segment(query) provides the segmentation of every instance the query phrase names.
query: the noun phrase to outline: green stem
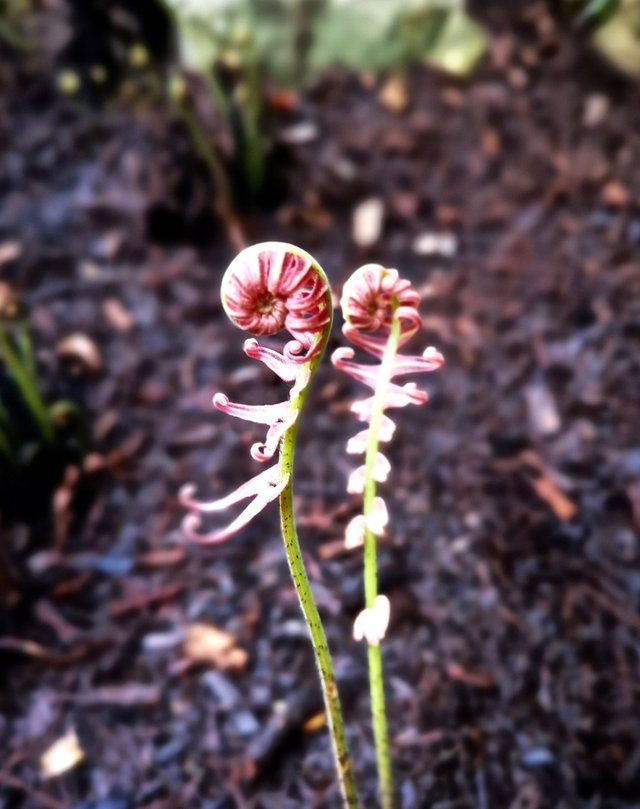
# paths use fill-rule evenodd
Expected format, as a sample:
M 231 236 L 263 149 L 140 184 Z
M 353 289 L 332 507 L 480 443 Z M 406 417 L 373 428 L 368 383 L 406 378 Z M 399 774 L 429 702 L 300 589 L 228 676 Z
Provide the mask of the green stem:
M 381 646 L 369 644 L 368 649 L 369 682 L 380 797 L 383 809 L 392 809 L 395 804 L 395 793 L 390 753 L 385 701 L 383 668 Z M 379 445 L 379 433 L 384 413 L 387 390 L 390 383 L 399 346 L 401 324 L 399 319 L 393 315 L 389 337 L 382 360 L 373 402 L 365 459 L 365 479 L 363 505 L 363 513 L 366 519 L 372 510 L 377 488 L 373 473 Z M 365 527 L 364 548 L 364 584 L 366 609 L 373 607 L 378 591 L 377 540 L 373 533 Z
M 0 325 L 0 355 L 4 358 L 7 368 L 13 377 L 31 414 L 37 423 L 44 439 L 50 441 L 54 440 L 54 430 L 38 386 L 37 378 L 31 374 L 31 368 L 34 359 L 28 356 L 21 359 L 14 350 L 4 329 Z
M 219 113 L 228 121 L 230 116 L 230 105 L 229 100 L 225 94 L 221 83 L 218 79 L 215 73 L 215 66 L 208 71 L 204 71 L 203 78 L 213 102 L 218 109 Z
M 281 528 L 288 562 L 294 585 L 310 634 L 318 669 L 325 707 L 328 727 L 332 742 L 334 757 L 345 807 L 356 809 L 359 805 L 353 769 L 350 756 L 336 678 L 326 636 L 315 601 L 304 563 L 295 524 L 293 501 L 293 463 L 299 416 L 283 437 L 280 450 L 280 475 L 288 477 L 288 482 L 280 497 Z M 307 396 L 310 380 L 320 360 L 330 333 L 330 324 L 323 335 L 322 351 L 311 361 L 310 366 L 301 366 L 301 374 L 308 374 L 306 384 L 296 384 L 292 390 L 291 407 L 300 412 Z M 331 306 L 330 295 L 328 291 L 328 305 Z
M 243 160 L 250 190 L 254 195 L 259 191 L 262 184 L 264 171 L 264 148 L 260 123 L 262 115 L 262 95 L 260 65 L 257 57 L 250 57 L 246 69 L 246 82 L 247 96 L 245 103 L 241 105 L 241 113 L 244 138 L 245 142 L 243 146 L 244 150 Z
M 245 247 L 245 239 L 234 211 L 233 197 L 227 173 L 223 163 L 215 147 L 211 144 L 195 114 L 189 108 L 187 101 L 175 99 L 176 108 L 194 146 L 202 159 L 206 164 L 212 176 L 217 187 L 216 208 L 218 216 L 224 225 L 230 240 L 234 247 L 239 250 Z
M 38 388 L 38 376 L 35 355 L 28 325 L 25 320 L 17 325 L 17 335 L 15 341 L 17 349 L 17 353 L 25 370 L 25 373 L 33 386 Z

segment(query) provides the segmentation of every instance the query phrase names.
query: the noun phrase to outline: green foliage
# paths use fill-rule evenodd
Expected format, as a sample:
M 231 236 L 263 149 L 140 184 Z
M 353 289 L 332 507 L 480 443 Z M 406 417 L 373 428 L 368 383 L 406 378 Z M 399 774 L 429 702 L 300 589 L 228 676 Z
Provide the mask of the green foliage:
M 588 32 L 594 47 L 610 62 L 621 71 L 635 78 L 640 78 L 640 0 L 559 0 L 559 7 L 577 27 Z
M 29 13 L 33 11 L 33 2 L 29 0 L 0 0 L 0 45 L 8 46 L 11 50 L 22 51 L 28 48 L 28 38 L 24 29 Z
M 286 85 L 297 84 L 300 78 L 299 71 L 307 46 L 305 42 L 320 10 L 326 6 L 328 0 L 163 0 L 173 11 L 179 36 L 179 50 L 182 63 L 187 69 L 202 73 L 208 72 L 220 64 L 233 68 L 241 68 L 248 62 L 259 61 L 274 81 Z
M 181 59 L 187 68 L 201 72 L 210 70 L 216 63 L 235 60 L 241 65 L 246 57 L 259 60 L 269 77 L 278 84 L 298 86 L 332 65 L 341 64 L 354 70 L 379 72 L 426 60 L 454 73 L 464 73 L 471 70 L 485 49 L 485 37 L 480 27 L 469 18 L 458 0 L 315 0 L 164 0 L 174 13 L 179 34 Z
M 41 518 L 48 508 L 52 494 L 62 477 L 66 465 L 79 461 L 86 446 L 85 425 L 75 404 L 64 399 L 48 404 L 42 394 L 26 311 L 6 284 L 0 283 L 0 515 L 3 521 L 9 523 L 15 520 L 27 521 Z
M 604 22 L 612 13 L 616 11 L 619 4 L 619 0 L 587 0 L 581 15 L 584 19 L 589 21 L 594 20 L 598 22 Z
M 640 78 L 640 0 L 620 0 L 616 8 L 595 31 L 593 35 L 593 41 L 596 47 L 619 69 L 636 78 Z
M 486 48 L 483 32 L 466 14 L 460 3 L 444 0 L 387 0 L 383 3 L 374 3 L 367 0 L 353 0 L 341 3 L 334 1 L 326 4 L 323 14 L 319 16 L 310 55 L 310 71 L 312 75 L 334 64 L 341 64 L 356 70 L 379 72 L 393 69 L 425 60 L 451 73 L 462 74 L 470 71 Z
M 602 24 L 613 13 L 617 10 L 620 0 L 559 0 L 564 11 L 574 18 L 578 24 L 594 25 Z
M 339 65 L 358 71 L 381 72 L 425 61 L 458 75 L 469 73 L 484 52 L 486 45 L 483 30 L 466 15 L 463 0 L 158 0 L 172 13 L 177 33 L 180 64 L 182 68 L 203 78 L 209 89 L 213 103 L 226 120 L 235 144 L 235 160 L 241 166 L 249 193 L 256 194 L 264 178 L 264 157 L 267 146 L 262 135 L 264 112 L 264 81 L 291 88 L 304 86 L 329 67 Z M 210 167 L 221 163 L 213 145 L 206 156 Z M 180 98 L 179 113 L 184 121 L 189 113 L 188 98 Z M 192 115 L 187 127 L 193 139 L 199 122 Z M 203 153 L 203 132 L 194 139 L 199 152 Z M 215 168 L 216 182 L 220 186 L 220 170 Z

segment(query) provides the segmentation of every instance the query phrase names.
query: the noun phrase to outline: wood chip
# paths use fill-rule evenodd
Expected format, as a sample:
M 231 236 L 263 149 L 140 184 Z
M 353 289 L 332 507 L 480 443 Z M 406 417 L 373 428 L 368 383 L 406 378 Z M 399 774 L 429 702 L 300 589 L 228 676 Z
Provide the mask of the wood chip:
M 555 398 L 548 386 L 543 381 L 536 381 L 527 386 L 524 392 L 527 406 L 529 422 L 531 429 L 534 434 L 542 437 L 552 435 L 560 429 L 561 421 L 558 411 Z
M 120 617 L 129 613 L 136 612 L 153 605 L 164 603 L 174 600 L 181 592 L 184 585 L 181 583 L 172 583 L 163 586 L 155 590 L 135 591 L 128 594 L 119 601 L 110 603 L 109 610 L 112 616 L 116 617 Z
M 42 755 L 40 759 L 40 768 L 42 777 L 46 779 L 59 776 L 76 767 L 84 758 L 84 753 L 74 728 L 53 743 Z
M 131 332 L 135 326 L 135 319 L 119 300 L 115 298 L 108 298 L 103 303 L 102 307 L 104 315 L 114 330 L 124 334 Z
M 65 470 L 62 482 L 57 488 L 53 496 L 52 506 L 54 522 L 54 547 L 59 551 L 65 543 L 71 521 L 73 516 L 72 505 L 73 500 L 80 475 L 77 467 L 70 466 Z
M 419 255 L 439 255 L 448 258 L 454 257 L 458 249 L 458 242 L 455 234 L 448 232 L 441 233 L 433 232 L 424 232 L 416 236 L 412 244 L 412 248 L 415 253 Z
M 19 258 L 22 253 L 22 247 L 20 243 L 16 241 L 8 241 L 6 242 L 0 243 L 0 266 L 11 262 Z
M 587 96 L 584 105 L 582 120 L 584 125 L 591 128 L 599 126 L 605 119 L 609 113 L 610 105 L 608 97 L 603 94 L 596 93 Z
M 360 203 L 355 209 L 353 213 L 352 228 L 352 236 L 355 243 L 361 247 L 367 247 L 372 246 L 379 241 L 382 231 L 384 216 L 384 204 L 381 198 L 370 198 Z
M 186 557 L 186 549 L 182 546 L 170 548 L 156 548 L 142 554 L 137 557 L 137 565 L 143 568 L 150 568 L 152 569 L 166 567 L 172 567 L 183 562 Z
M 538 496 L 547 503 L 557 518 L 563 521 L 569 521 L 574 517 L 577 511 L 577 505 L 571 500 L 561 491 L 553 480 L 548 475 L 542 475 L 531 482 Z
M 387 109 L 397 114 L 402 112 L 408 107 L 409 97 L 406 78 L 403 74 L 397 74 L 390 77 L 382 86 L 378 94 L 378 98 L 381 104 Z
M 154 707 L 159 704 L 161 697 L 161 689 L 156 685 L 141 683 L 130 682 L 121 685 L 103 686 L 87 690 L 77 694 L 62 695 L 63 699 L 67 699 L 78 705 L 93 706 L 142 707 Z
M 601 193 L 602 201 L 606 204 L 616 208 L 624 208 L 630 203 L 630 195 L 628 190 L 619 182 L 615 180 L 612 180 L 603 187 Z
M 278 134 L 278 141 L 290 145 L 301 145 L 313 142 L 318 139 L 319 133 L 318 128 L 316 124 L 310 121 L 303 121 L 280 130 Z
M 103 366 L 101 354 L 96 344 L 88 335 L 79 332 L 74 333 L 59 341 L 56 347 L 56 352 L 59 357 L 71 360 L 79 364 L 83 369 L 92 373 L 99 373 Z
M 447 673 L 450 678 L 456 681 L 462 682 L 467 685 L 478 688 L 492 688 L 496 685 L 494 676 L 488 673 L 468 670 L 456 663 L 451 663 L 447 665 Z

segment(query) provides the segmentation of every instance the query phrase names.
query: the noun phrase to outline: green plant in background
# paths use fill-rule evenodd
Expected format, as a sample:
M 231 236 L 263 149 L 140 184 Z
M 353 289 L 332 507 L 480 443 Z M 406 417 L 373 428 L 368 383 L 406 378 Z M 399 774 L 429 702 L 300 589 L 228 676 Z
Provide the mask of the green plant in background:
M 66 465 L 79 461 L 86 448 L 87 440 L 84 422 L 76 405 L 67 399 L 48 403 L 42 394 L 26 310 L 7 284 L 0 283 L 0 513 L 5 521 L 39 519 L 49 503 L 54 490 L 62 477 Z
M 29 0 L 0 0 L 0 45 L 3 44 L 13 50 L 22 51 L 26 50 L 28 46 L 28 37 L 24 31 L 26 15 L 33 11 L 33 3 Z
M 555 0 L 554 5 L 571 18 L 578 27 L 588 29 L 591 42 L 596 49 L 619 70 L 635 78 L 640 78 L 640 0 Z
M 470 72 L 487 47 L 482 29 L 466 14 L 464 0 L 127 0 L 65 0 L 69 8 L 68 40 L 56 58 L 55 82 L 60 94 L 90 101 L 105 101 L 115 98 L 138 107 L 161 94 L 164 88 L 196 151 L 208 169 L 215 187 L 214 208 L 235 248 L 240 249 L 245 244 L 236 213 L 260 197 L 267 184 L 269 89 L 299 90 L 336 64 L 360 72 L 383 73 L 423 61 L 460 76 Z M 0 0 L 0 4 L 26 3 L 30 0 Z
M 483 30 L 466 13 L 464 3 L 459 0 L 386 0 L 378 3 L 367 0 L 329 0 L 318 18 L 309 55 L 310 74 L 315 74 L 334 64 L 341 64 L 357 71 L 379 72 L 424 62 L 456 75 L 464 75 L 471 71 L 485 51 L 486 42 Z
M 9 376 L 12 380 L 29 412 L 42 440 L 51 441 L 54 437 L 54 427 L 40 390 L 31 338 L 25 310 L 20 302 L 11 292 L 7 285 L 1 284 L 0 289 L 0 357 Z M 11 446 L 10 437 L 13 433 L 7 410 L 0 400 L 0 424 L 4 424 L 5 432 L 0 444 L 8 450 Z
M 593 33 L 593 43 L 613 64 L 621 70 L 636 78 L 640 78 L 640 0 L 620 0 L 615 10 L 606 17 Z
M 254 190 L 260 186 L 263 168 L 261 161 L 264 150 L 261 140 L 260 125 L 263 101 L 262 73 L 263 63 L 256 26 L 261 21 L 254 14 L 250 4 L 241 0 L 230 2 L 185 2 L 181 0 L 166 0 L 173 10 L 178 36 L 178 50 L 181 67 L 201 77 L 218 111 L 226 120 L 230 128 L 236 131 L 237 159 L 244 164 L 250 187 Z
M 187 69 L 203 73 L 226 60 L 243 67 L 246 59 L 251 69 L 257 63 L 268 78 L 280 85 L 295 87 L 303 85 L 329 67 L 339 64 L 361 71 L 381 71 L 425 60 L 452 72 L 463 73 L 471 70 L 486 48 L 483 30 L 467 15 L 461 0 L 386 0 L 378 3 L 367 0 L 161 0 L 173 10 L 179 37 L 180 58 Z M 449 56 L 448 51 L 454 50 L 457 58 Z
M 620 0 L 551 0 L 551 4 L 559 7 L 562 12 L 573 18 L 578 25 L 583 25 L 590 26 L 602 24 L 616 11 L 620 3 Z
M 459 0 L 241 0 L 158 0 L 172 12 L 177 34 L 180 69 L 197 75 L 208 90 L 212 102 L 232 133 L 235 159 L 240 167 L 250 194 L 255 195 L 265 179 L 265 157 L 269 148 L 264 131 L 266 83 L 296 89 L 308 84 L 329 67 L 339 65 L 358 71 L 381 72 L 423 61 L 459 75 L 469 72 L 484 52 L 486 39 L 480 27 L 469 18 Z M 218 153 L 217 164 L 221 162 L 219 145 L 199 120 L 200 133 L 194 137 L 197 116 L 191 104 L 192 119 L 188 128 L 201 154 L 203 137 L 211 143 L 209 150 Z M 181 115 L 184 119 L 186 98 L 183 94 Z M 213 172 L 219 182 L 217 167 Z

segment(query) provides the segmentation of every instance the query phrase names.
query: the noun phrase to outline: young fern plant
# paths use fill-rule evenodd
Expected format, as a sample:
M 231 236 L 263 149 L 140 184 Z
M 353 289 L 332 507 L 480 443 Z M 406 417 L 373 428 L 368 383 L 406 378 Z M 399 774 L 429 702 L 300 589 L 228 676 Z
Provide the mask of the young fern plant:
M 221 291 L 222 303 L 229 318 L 242 329 L 256 336 L 274 335 L 284 329 L 292 335 L 281 353 L 262 345 L 254 337 L 245 341 L 244 350 L 248 357 L 261 361 L 283 381 L 292 385 L 288 398 L 278 404 L 251 406 L 233 402 L 223 393 L 214 394 L 213 404 L 223 413 L 268 426 L 264 442 L 252 445 L 251 456 L 259 463 L 269 463 L 278 452 L 278 460 L 227 496 L 212 502 L 197 501 L 193 485 L 184 486 L 180 494 L 181 503 L 190 511 L 183 521 L 183 532 L 191 540 L 208 546 L 223 542 L 247 524 L 272 501 L 279 499 L 282 534 L 291 575 L 309 631 L 316 659 L 337 772 L 344 803 L 349 809 L 359 806 L 334 669 L 326 637 L 304 564 L 295 524 L 293 505 L 293 468 L 295 445 L 301 411 L 307 397 L 310 383 L 324 352 L 332 325 L 332 298 L 328 281 L 322 269 L 308 253 L 289 244 L 269 242 L 245 248 L 233 261 L 223 276 Z M 208 533 L 200 533 L 201 516 L 217 512 L 250 498 L 250 502 L 240 514 L 225 527 Z
M 436 370 L 444 363 L 442 355 L 433 347 L 427 347 L 421 356 L 400 355 L 399 350 L 421 329 L 421 319 L 417 309 L 420 297 L 408 281 L 400 278 L 397 271 L 373 263 L 357 269 L 344 285 L 341 303 L 344 320 L 343 332 L 348 341 L 379 360 L 379 364 L 361 364 L 354 362 L 355 350 L 347 346 L 338 349 L 331 355 L 334 366 L 372 389 L 372 395 L 353 404 L 351 408 L 357 419 L 369 425 L 349 440 L 346 452 L 365 455 L 365 462 L 350 475 L 347 486 L 348 493 L 363 495 L 363 510 L 347 526 L 345 541 L 348 547 L 364 546 L 364 576 L 365 608 L 354 622 L 354 639 L 367 641 L 371 705 L 381 805 L 385 809 L 391 809 L 396 803 L 386 715 L 382 659 L 380 644 L 385 636 L 390 616 L 390 601 L 378 591 L 377 539 L 383 534 L 388 521 L 386 503 L 377 494 L 377 485 L 387 480 L 390 470 L 389 460 L 379 451 L 379 443 L 391 441 L 396 423 L 384 412 L 390 409 L 427 403 L 428 395 L 413 383 L 400 385 L 392 381 L 395 377 Z

